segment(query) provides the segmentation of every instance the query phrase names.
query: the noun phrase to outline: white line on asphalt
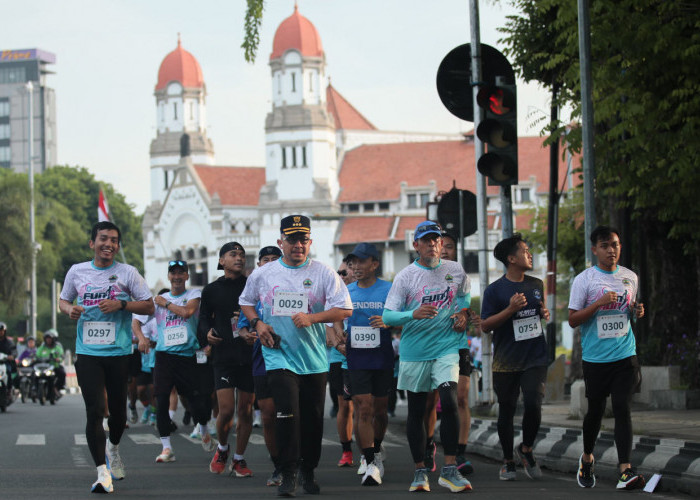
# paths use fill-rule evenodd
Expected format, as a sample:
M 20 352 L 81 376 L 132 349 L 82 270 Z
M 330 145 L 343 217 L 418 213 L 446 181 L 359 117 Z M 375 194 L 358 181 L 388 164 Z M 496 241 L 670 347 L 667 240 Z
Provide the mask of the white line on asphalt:
M 135 444 L 144 445 L 156 444 L 160 445 L 161 443 L 159 438 L 153 434 L 128 434 L 128 436 Z
M 91 467 L 83 451 L 85 448 L 75 447 L 71 447 L 71 456 L 75 467 L 87 468 Z
M 193 438 L 189 436 L 191 435 L 184 433 L 180 433 L 179 435 L 183 437 L 185 439 L 195 444 L 201 444 L 201 439 L 199 438 Z
M 85 434 L 75 434 L 74 437 L 74 443 L 79 446 L 82 445 L 87 445 L 87 439 Z
M 15 445 L 46 445 L 46 439 L 44 434 L 19 434 Z

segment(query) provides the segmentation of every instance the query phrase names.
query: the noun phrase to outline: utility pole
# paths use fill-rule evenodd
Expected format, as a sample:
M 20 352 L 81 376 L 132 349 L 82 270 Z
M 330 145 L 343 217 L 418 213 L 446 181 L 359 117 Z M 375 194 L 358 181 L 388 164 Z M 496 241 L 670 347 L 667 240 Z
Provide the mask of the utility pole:
M 28 97 L 28 174 L 30 194 L 30 209 L 29 214 L 31 259 L 30 294 L 30 334 L 32 338 L 36 339 L 37 327 L 37 293 L 36 262 L 37 244 L 35 240 L 35 211 L 34 188 L 33 146 L 33 84 L 30 80 L 26 85 Z

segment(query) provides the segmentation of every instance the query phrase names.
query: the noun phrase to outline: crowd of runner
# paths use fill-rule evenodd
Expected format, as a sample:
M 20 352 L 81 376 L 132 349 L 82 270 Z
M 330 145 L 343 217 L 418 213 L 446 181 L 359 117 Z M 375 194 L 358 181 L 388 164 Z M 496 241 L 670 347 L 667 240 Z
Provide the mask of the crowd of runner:
M 184 424 L 195 424 L 191 435 L 211 454 L 208 470 L 218 475 L 226 471 L 239 478 L 254 476 L 245 455 L 257 411 L 271 463 L 253 465 L 267 469 L 267 486 L 276 487 L 278 496 L 295 496 L 298 484 L 308 495 L 321 492 L 314 473 L 320 460 L 327 383 L 331 393 L 341 451 L 338 467 L 356 467 L 362 486 L 382 485 L 386 453 L 383 443 L 390 414 L 394 413 L 397 392 L 405 393 L 408 407 L 406 435 L 415 467 L 409 491 L 430 491 L 430 474 L 438 469 L 434 436 L 439 405 L 441 418 L 439 429 L 444 460 L 437 483 L 452 492 L 470 491 L 473 468 L 466 455 L 470 424 L 468 397 L 473 366 L 467 333 L 494 332 L 493 380 L 499 406 L 498 430 L 504 461 L 498 475 L 501 480 L 516 480 L 516 458 L 531 480 L 542 476 L 533 448 L 539 427 L 548 359 L 542 320 L 549 321 L 542 281 L 524 273 L 533 267 L 528 245 L 517 235 L 499 242 L 493 253 L 507 272 L 484 291 L 480 316 L 471 309 L 471 282 L 456 258 L 456 239 L 430 220 L 415 227 L 413 247 L 418 257 L 390 282 L 380 279 L 380 254 L 372 243 L 359 243 L 337 270 L 310 257 L 312 221 L 304 215 L 291 215 L 280 220 L 280 236 L 276 244 L 259 249 L 257 266 L 247 277 L 245 248 L 235 241 L 224 244 L 219 251 L 219 268 L 224 274 L 201 290 L 187 287 L 189 263 L 178 259 L 167 263 L 169 287 L 154 296 L 134 267 L 115 261 L 122 237 L 116 225 L 102 221 L 93 227 L 90 244 L 95 257 L 68 270 L 60 300 L 60 310 L 77 321 L 76 374 L 85 403 L 87 444 L 98 471 L 91 491 L 108 494 L 127 473 L 118 447 L 126 425 L 139 422 L 137 403 L 142 404 L 141 423 L 156 425 L 163 448 L 153 461 L 166 464 L 177 459 L 170 436 L 177 428 L 174 417 L 179 397 L 185 409 Z M 630 463 L 631 435 L 630 401 L 639 373 L 631 322 L 645 313 L 642 305 L 636 303 L 637 277 L 619 264 L 619 232 L 601 226 L 590 238 L 600 263 L 577 277 L 572 287 L 569 323 L 582 326 L 584 373 L 589 409 L 584 422 L 584 448 L 576 481 L 581 487 L 595 487 L 593 450 L 608 394 L 612 396 L 620 470 L 618 488 L 633 489 L 645 483 Z M 521 391 L 524 404 L 523 441 L 515 446 L 513 420 Z M 228 441 L 235 422 L 235 444 Z M 353 438 L 360 457 L 353 456 Z

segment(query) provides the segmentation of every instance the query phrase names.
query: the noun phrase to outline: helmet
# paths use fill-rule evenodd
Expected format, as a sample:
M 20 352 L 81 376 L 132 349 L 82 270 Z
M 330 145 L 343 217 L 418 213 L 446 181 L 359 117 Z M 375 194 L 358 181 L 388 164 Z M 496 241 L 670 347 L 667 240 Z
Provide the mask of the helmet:
M 44 332 L 44 338 L 49 337 L 53 337 L 55 340 L 58 336 L 58 333 L 56 329 L 52 328 Z
M 7 325 L 3 322 L 0 322 L 0 330 L 5 330 L 7 329 Z

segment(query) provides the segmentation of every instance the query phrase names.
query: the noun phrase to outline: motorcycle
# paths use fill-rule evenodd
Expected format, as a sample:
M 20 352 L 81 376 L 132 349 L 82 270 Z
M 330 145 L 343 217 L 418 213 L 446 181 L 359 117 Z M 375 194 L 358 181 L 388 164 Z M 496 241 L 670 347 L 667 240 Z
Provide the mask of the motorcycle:
M 11 373 L 7 363 L 11 363 L 6 354 L 0 352 L 0 412 L 5 412 L 8 406 L 13 402 L 15 397 L 14 395 L 13 384 L 11 378 Z
M 41 405 L 44 405 L 47 400 L 49 401 L 51 405 L 54 405 L 57 400 L 57 392 L 55 388 L 56 377 L 54 368 L 47 360 L 37 360 L 33 366 L 34 371 L 35 385 L 38 398 Z
M 35 403 L 37 399 L 37 394 L 36 387 L 34 383 L 34 370 L 33 366 L 34 360 L 33 358 L 24 358 L 18 365 L 19 386 L 21 402 L 25 403 L 27 399 L 31 399 Z

